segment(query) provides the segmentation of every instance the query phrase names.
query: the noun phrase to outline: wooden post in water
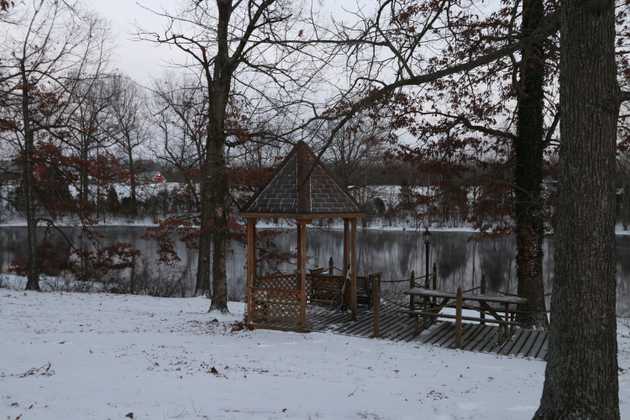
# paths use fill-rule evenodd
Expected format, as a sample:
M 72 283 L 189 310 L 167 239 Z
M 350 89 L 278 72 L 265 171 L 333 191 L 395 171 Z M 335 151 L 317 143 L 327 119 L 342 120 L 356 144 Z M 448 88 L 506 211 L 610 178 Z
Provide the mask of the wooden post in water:
M 416 288 L 415 287 L 415 273 L 412 269 L 410 276 L 409 285 L 410 289 Z M 412 311 L 414 310 L 414 297 L 413 295 L 409 295 L 409 310 Z M 413 317 L 413 316 L 412 312 L 411 314 L 410 312 L 409 317 Z
M 481 295 L 485 295 L 486 293 L 486 284 L 485 275 L 483 274 L 482 273 L 480 287 L 480 291 Z M 480 311 L 480 323 L 481 325 L 485 325 L 485 311 Z
M 348 279 L 348 273 L 350 261 L 350 220 L 344 218 L 343 249 L 343 258 L 342 274 L 344 279 L 343 288 L 344 292 L 342 298 L 342 306 L 346 307 L 350 307 L 350 285 L 345 283 Z
M 369 276 L 371 277 L 372 297 L 372 304 L 373 326 L 373 332 L 372 337 L 376 338 L 380 336 L 380 273 Z
M 352 218 L 350 226 L 350 254 L 351 276 L 351 298 L 350 302 L 351 304 L 352 320 L 356 320 L 358 312 L 357 299 L 357 273 L 358 269 L 357 264 L 357 252 L 356 248 L 357 242 L 357 218 Z
M 458 286 L 456 297 L 456 307 L 455 330 L 455 335 L 456 347 L 461 350 L 462 344 L 462 317 L 463 295 L 462 288 Z
M 433 271 L 432 286 L 433 290 L 437 290 L 437 266 L 435 262 L 433 264 Z M 437 304 L 437 297 L 434 297 L 433 299 L 433 303 L 434 305 Z
M 430 274 L 428 268 L 429 270 L 429 264 L 428 261 L 426 267 L 425 271 L 425 275 L 424 288 L 426 289 L 430 289 Z M 433 300 L 429 297 L 425 297 L 423 300 L 424 311 L 428 311 L 431 310 L 431 304 Z M 429 254 L 427 251 L 427 259 Z M 429 247 L 429 245 L 426 246 Z
M 334 261 L 332 255 L 329 259 L 329 275 L 331 278 L 334 274 Z

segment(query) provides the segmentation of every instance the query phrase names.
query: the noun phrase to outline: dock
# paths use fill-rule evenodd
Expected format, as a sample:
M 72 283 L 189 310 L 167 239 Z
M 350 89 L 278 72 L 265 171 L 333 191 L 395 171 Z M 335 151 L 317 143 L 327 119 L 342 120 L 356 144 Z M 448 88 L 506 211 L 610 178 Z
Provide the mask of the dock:
M 463 327 L 462 344 L 461 350 L 467 351 L 496 354 L 501 355 L 546 360 L 548 343 L 548 336 L 547 331 L 516 328 L 510 340 L 503 342 L 499 341 L 500 333 L 500 328 L 496 326 L 473 323 L 465 323 Z M 382 304 L 380 308 L 380 339 L 403 342 L 414 342 L 446 348 L 455 349 L 455 327 L 453 323 L 446 321 L 435 323 L 417 335 L 415 320 L 394 304 Z M 356 321 L 352 321 L 350 313 L 324 307 L 311 305 L 309 309 L 309 318 L 311 325 L 311 331 L 332 333 L 367 338 L 372 337 L 372 312 L 367 309 L 360 309 Z

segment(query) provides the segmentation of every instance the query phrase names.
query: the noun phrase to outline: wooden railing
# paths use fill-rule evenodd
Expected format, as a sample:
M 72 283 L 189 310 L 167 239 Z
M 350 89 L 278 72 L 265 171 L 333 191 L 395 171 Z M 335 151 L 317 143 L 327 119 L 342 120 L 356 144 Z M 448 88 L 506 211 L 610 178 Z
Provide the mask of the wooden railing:
M 306 328 L 303 321 L 303 311 L 301 299 L 301 290 L 298 273 L 277 273 L 254 277 L 253 286 L 249 291 L 251 298 L 251 313 L 247 317 L 256 326 L 277 329 L 298 330 Z M 324 273 L 320 270 L 306 275 L 306 290 L 308 303 L 322 304 L 339 307 L 350 303 L 348 286 L 344 276 Z M 373 310 L 373 336 L 378 337 L 380 333 L 379 319 L 380 299 L 380 274 L 371 274 L 367 276 L 357 276 L 358 294 L 359 301 L 364 303 Z
M 253 302 L 252 314 L 250 314 L 250 319 L 255 325 L 267 328 L 294 330 L 304 326 L 298 325 L 300 317 L 300 288 L 296 274 L 291 274 L 279 273 L 275 274 L 259 276 L 254 279 L 254 286 L 250 292 L 252 296 Z

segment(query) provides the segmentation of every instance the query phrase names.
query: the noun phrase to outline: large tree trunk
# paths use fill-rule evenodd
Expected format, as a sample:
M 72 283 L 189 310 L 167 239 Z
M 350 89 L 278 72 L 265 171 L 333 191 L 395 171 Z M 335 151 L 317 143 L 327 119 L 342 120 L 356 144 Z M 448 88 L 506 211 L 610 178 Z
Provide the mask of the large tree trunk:
M 523 49 L 520 69 L 520 85 L 518 91 L 518 115 L 517 136 L 514 142 L 515 169 L 514 174 L 514 189 L 515 195 L 514 212 L 516 227 L 518 294 L 528 299 L 528 304 L 519 307 L 518 321 L 524 326 L 529 327 L 534 326 L 547 327 L 547 318 L 545 308 L 543 272 L 543 252 L 542 248 L 544 231 L 543 210 L 541 191 L 543 176 L 543 119 L 544 77 L 545 73 L 543 41 L 529 45 Z M 527 37 L 538 28 L 544 17 L 544 7 L 543 0 L 523 0 L 522 36 Z
M 212 81 L 212 93 L 209 97 L 209 117 L 210 127 L 207 148 L 208 175 L 212 186 L 211 196 L 213 231 L 212 239 L 213 249 L 213 267 L 212 296 L 210 311 L 216 310 L 228 313 L 227 284 L 225 262 L 227 243 L 229 238 L 228 225 L 229 211 L 227 178 L 226 173 L 225 146 L 226 139 L 225 128 L 226 109 L 230 90 L 233 69 L 230 61 L 228 43 L 228 28 L 232 10 L 232 0 L 217 0 L 218 15 L 217 36 L 217 52 L 214 64 Z
M 630 224 L 630 180 L 628 174 L 623 174 L 623 192 L 621 210 L 622 214 L 621 217 L 623 225 L 623 229 L 627 231 Z
M 33 163 L 34 135 L 31 125 L 30 116 L 30 107 L 29 102 L 30 98 L 28 77 L 27 76 L 23 60 L 21 64 L 22 90 L 22 112 L 24 136 L 24 151 L 23 178 L 25 202 L 25 212 L 27 227 L 27 246 L 28 250 L 27 261 L 27 279 L 26 290 L 40 290 L 39 281 L 39 273 L 37 263 L 37 223 L 34 192 Z
M 213 144 L 212 157 L 210 167 L 210 171 L 212 175 L 212 206 L 213 210 L 212 261 L 212 297 L 210 310 L 218 310 L 224 312 L 228 312 L 227 284 L 226 271 L 226 254 L 229 237 L 227 222 L 229 215 L 229 204 L 227 200 L 228 193 L 226 173 L 226 165 L 224 153 L 224 148 L 225 140 L 223 136 L 219 136 Z
M 198 257 L 197 274 L 195 290 L 195 295 L 205 295 L 210 296 L 210 285 L 209 287 L 210 269 L 211 241 L 211 207 L 209 192 L 211 188 L 210 181 L 205 173 L 207 173 L 206 164 L 203 169 L 205 175 L 200 179 L 201 187 L 200 216 L 200 231 L 198 245 L 198 249 L 199 253 Z
M 616 298 L 615 265 L 615 159 L 619 90 L 616 80 L 614 2 L 610 0 L 594 1 L 565 0 L 561 4 L 561 43 L 560 90 L 561 122 L 560 185 L 555 244 L 555 273 L 553 286 L 550 343 L 543 395 L 535 419 L 590 419 L 613 420 L 620 418 L 619 408 L 615 302 Z

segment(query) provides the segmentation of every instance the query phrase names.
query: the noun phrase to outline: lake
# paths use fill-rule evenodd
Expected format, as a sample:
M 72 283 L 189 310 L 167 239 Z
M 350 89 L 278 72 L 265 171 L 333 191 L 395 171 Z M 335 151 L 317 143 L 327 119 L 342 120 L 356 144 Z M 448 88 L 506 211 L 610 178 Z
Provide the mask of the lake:
M 473 240 L 474 234 L 467 232 L 444 232 L 434 231 L 431 236 L 431 248 L 430 263 L 436 262 L 440 288 L 454 290 L 459 286 L 468 289 L 479 285 L 482 273 L 486 277 L 488 290 L 492 292 L 515 292 L 515 243 L 512 237 L 488 239 L 479 241 Z M 197 252 L 176 241 L 176 250 L 181 260 L 172 265 L 158 263 L 158 244 L 153 240 L 144 238 L 145 228 L 134 226 L 97 227 L 103 245 L 121 242 L 131 243 L 142 252 L 136 263 L 136 282 L 155 294 L 186 296 L 191 295 L 194 288 Z M 417 275 L 424 274 L 425 261 L 424 240 L 420 231 L 383 231 L 359 229 L 357 237 L 359 274 L 371 272 L 381 272 L 385 288 L 401 291 L 408 283 L 387 283 L 387 281 L 408 279 L 410 273 L 413 269 Z M 332 255 L 336 267 L 342 266 L 343 231 L 313 227 L 308 233 L 308 245 L 309 267 L 319 266 L 328 267 L 328 260 Z M 617 311 L 620 316 L 630 317 L 630 236 L 617 236 L 617 278 L 618 290 Z M 13 262 L 26 254 L 26 229 L 22 227 L 0 227 L 0 272 L 8 273 Z M 245 256 L 243 242 L 233 241 L 227 259 L 228 287 L 230 299 L 243 300 L 245 276 L 244 270 Z M 544 281 L 549 292 L 553 276 L 553 239 L 547 238 L 544 244 Z M 269 246 L 281 250 L 288 250 L 295 246 L 295 235 L 293 231 L 280 231 L 269 240 Z M 51 231 L 46 236 L 55 249 L 66 248 L 65 241 L 59 233 Z M 65 235 L 76 240 L 79 234 L 77 229 L 63 228 Z M 128 279 L 130 273 L 129 269 L 113 274 L 107 277 Z M 292 270 L 290 264 L 282 263 L 266 269 Z M 45 236 L 42 228 L 39 236 Z

